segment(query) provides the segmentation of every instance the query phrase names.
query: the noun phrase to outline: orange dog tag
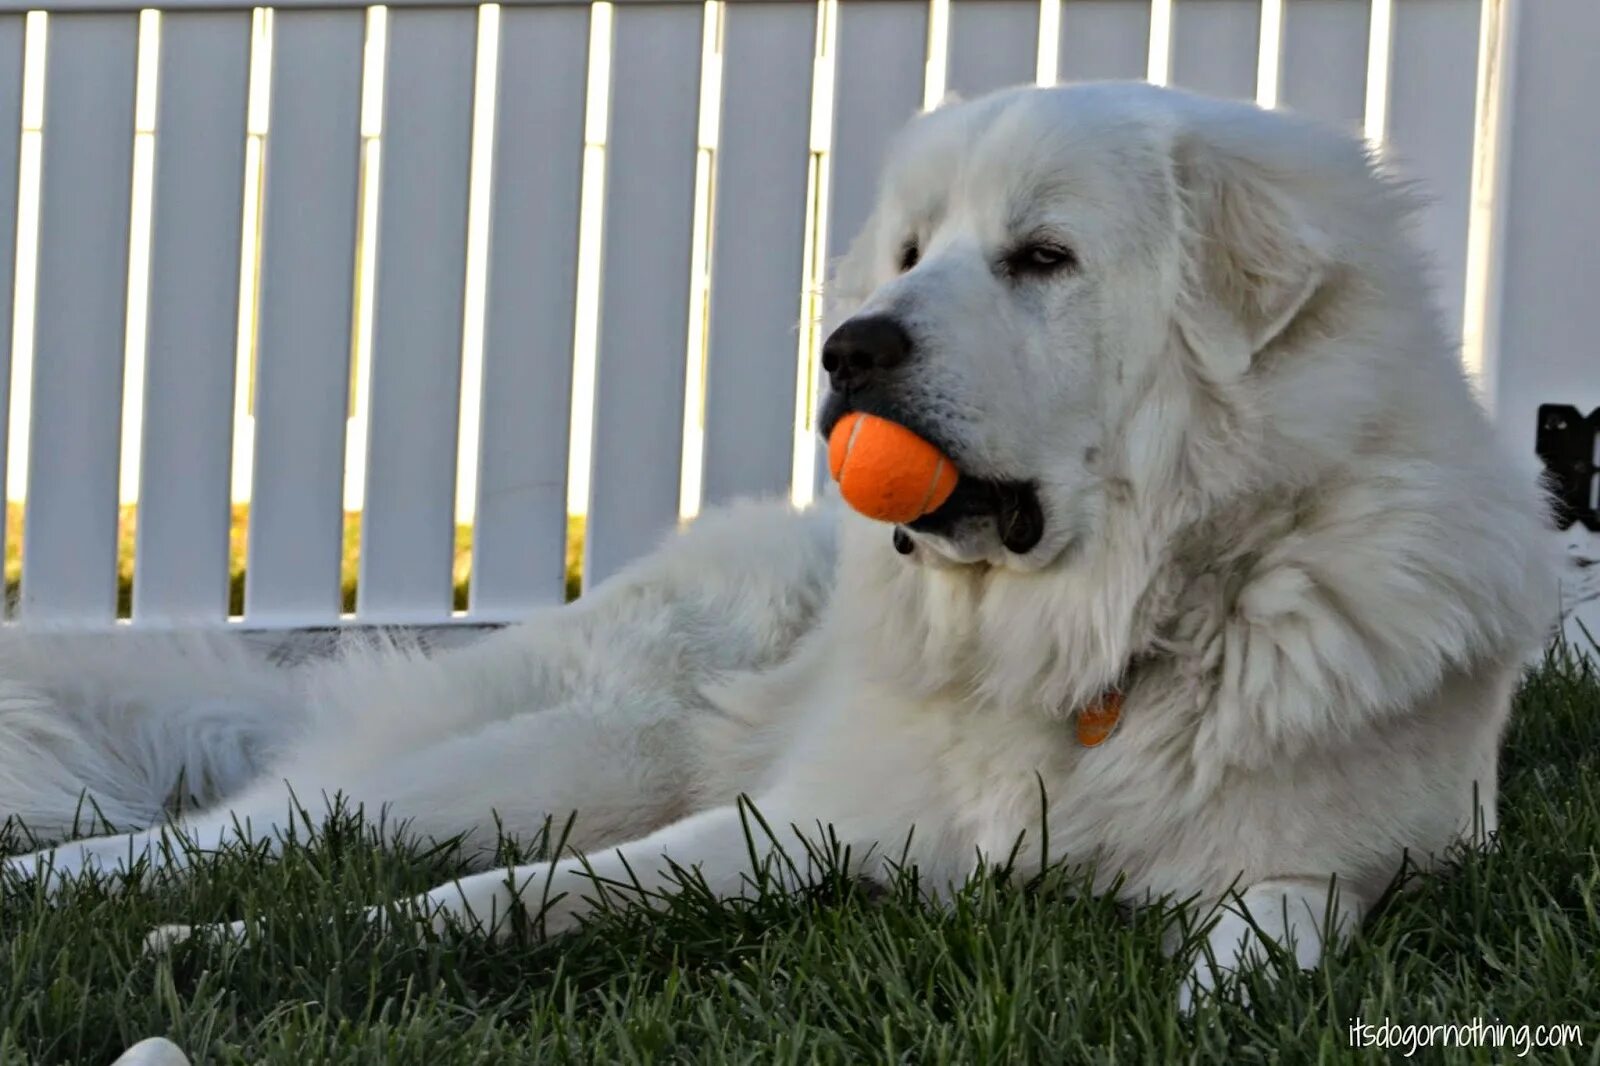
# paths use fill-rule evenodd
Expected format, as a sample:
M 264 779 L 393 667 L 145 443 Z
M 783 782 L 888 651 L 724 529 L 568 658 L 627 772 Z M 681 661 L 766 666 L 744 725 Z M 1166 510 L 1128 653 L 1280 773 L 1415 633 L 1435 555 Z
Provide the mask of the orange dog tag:
M 1079 743 L 1086 747 L 1097 747 L 1110 736 L 1118 724 L 1123 709 L 1123 694 L 1116 690 L 1109 690 L 1095 701 L 1079 709 L 1076 716 L 1076 732 Z

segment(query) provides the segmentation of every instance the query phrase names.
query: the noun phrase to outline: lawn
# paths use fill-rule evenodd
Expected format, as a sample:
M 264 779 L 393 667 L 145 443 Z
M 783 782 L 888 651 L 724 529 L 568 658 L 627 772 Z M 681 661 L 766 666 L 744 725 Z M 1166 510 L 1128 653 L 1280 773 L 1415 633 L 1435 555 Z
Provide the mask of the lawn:
M 1229 1000 L 1182 1021 L 1171 1008 L 1180 970 L 1160 954 L 1155 915 L 1126 916 L 1111 901 L 1074 894 L 1071 878 L 1057 871 L 1031 883 L 995 876 L 973 887 L 948 911 L 921 908 L 905 884 L 876 900 L 843 881 L 825 881 L 810 895 L 718 908 L 686 893 L 663 916 L 613 912 L 572 937 L 543 945 L 438 942 L 414 948 L 380 940 L 341 914 L 349 904 L 424 888 L 460 869 L 451 851 L 382 855 L 345 819 L 276 865 L 244 853 L 205 862 L 193 881 L 114 897 L 88 884 L 57 908 L 9 885 L 0 904 L 0 1062 L 107 1062 L 133 1039 L 167 1033 L 201 1060 L 220 1062 L 496 1063 L 514 1061 L 1285 1062 L 1397 1058 L 1394 1052 L 1349 1050 L 1352 1019 L 1401 1023 L 1582 1023 L 1583 1046 L 1537 1050 L 1526 1061 L 1600 1063 L 1600 684 L 1593 666 L 1556 654 L 1522 687 L 1503 769 L 1502 833 L 1491 848 L 1465 855 L 1448 874 L 1416 876 L 1380 908 L 1353 948 L 1319 972 L 1251 986 L 1252 1007 Z M 164 962 L 141 957 L 140 939 L 155 922 L 233 917 L 267 915 L 274 931 L 245 951 L 187 944 Z M 1514 1048 L 1451 1052 L 1452 1061 L 1512 1061 Z

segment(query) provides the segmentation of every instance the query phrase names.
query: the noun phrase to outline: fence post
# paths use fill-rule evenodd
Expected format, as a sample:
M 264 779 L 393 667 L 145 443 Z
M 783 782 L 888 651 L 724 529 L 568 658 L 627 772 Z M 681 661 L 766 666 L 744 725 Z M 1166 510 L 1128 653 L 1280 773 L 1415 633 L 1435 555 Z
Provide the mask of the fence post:
M 1600 7 L 1587 0 L 1502 0 L 1514 30 L 1509 39 L 1501 151 L 1505 159 L 1502 228 L 1489 275 L 1491 314 L 1486 323 L 1485 382 L 1494 399 L 1497 430 L 1531 477 L 1539 469 L 1534 453 L 1537 407 L 1543 403 L 1569 403 L 1585 413 L 1600 406 L 1600 345 L 1594 326 L 1594 298 L 1600 287 L 1600 199 L 1595 198 L 1595 175 L 1600 173 L 1600 66 L 1594 63 L 1592 42 L 1600 38 Z M 1574 526 L 1566 535 L 1572 552 L 1600 559 L 1600 537 Z M 1600 565 L 1594 565 L 1583 579 L 1575 573 L 1565 592 L 1568 600 L 1600 592 Z M 1600 636 L 1600 599 L 1574 613 L 1594 633 Z

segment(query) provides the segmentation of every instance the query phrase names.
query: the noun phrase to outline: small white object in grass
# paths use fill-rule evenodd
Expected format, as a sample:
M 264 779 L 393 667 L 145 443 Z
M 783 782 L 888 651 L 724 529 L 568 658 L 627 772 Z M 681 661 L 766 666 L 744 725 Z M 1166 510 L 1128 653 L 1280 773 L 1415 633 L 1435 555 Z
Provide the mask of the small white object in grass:
M 168 1039 L 161 1037 L 151 1037 L 130 1046 L 111 1066 L 190 1066 L 190 1060 L 178 1046 Z
M 144 953 L 151 955 L 162 954 L 177 945 L 195 937 L 222 943 L 242 943 L 245 938 L 245 924 L 243 921 L 203 925 L 168 924 L 156 927 L 144 938 Z

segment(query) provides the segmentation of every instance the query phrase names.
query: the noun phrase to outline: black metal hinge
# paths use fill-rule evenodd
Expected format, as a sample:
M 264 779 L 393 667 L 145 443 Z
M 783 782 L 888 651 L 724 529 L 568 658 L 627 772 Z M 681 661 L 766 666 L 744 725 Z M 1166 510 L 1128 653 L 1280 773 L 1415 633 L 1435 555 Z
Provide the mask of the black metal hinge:
M 1600 532 L 1600 511 L 1596 504 L 1596 479 L 1600 469 L 1596 464 L 1595 448 L 1600 432 L 1600 407 L 1584 417 L 1575 406 L 1547 404 L 1539 406 L 1535 452 L 1545 465 L 1547 484 L 1554 498 L 1557 526 L 1564 530 L 1579 522 L 1592 531 Z

